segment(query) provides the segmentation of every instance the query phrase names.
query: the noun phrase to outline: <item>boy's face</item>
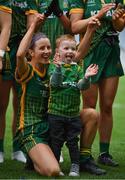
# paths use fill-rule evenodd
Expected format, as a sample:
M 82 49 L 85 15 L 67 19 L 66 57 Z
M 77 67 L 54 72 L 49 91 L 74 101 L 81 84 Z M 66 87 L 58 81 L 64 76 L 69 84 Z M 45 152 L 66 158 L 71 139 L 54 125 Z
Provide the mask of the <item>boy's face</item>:
M 61 42 L 58 49 L 58 52 L 60 56 L 60 59 L 64 62 L 68 64 L 69 64 L 73 61 L 74 61 L 76 53 L 76 42 L 72 40 L 65 40 Z

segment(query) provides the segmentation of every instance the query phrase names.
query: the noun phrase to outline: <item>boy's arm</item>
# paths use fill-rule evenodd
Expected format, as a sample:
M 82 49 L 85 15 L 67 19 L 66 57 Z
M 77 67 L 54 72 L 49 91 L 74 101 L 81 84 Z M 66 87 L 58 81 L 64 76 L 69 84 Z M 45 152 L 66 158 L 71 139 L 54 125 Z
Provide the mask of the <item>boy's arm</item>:
M 77 87 L 81 90 L 85 90 L 89 88 L 90 86 L 91 81 L 90 78 L 87 78 L 87 80 L 84 76 L 84 78 L 80 80 L 77 84 Z
M 78 82 L 78 87 L 80 90 L 84 90 L 90 87 L 90 86 L 91 78 L 90 80 L 91 76 L 92 76 L 96 75 L 98 72 L 98 65 L 94 64 L 91 64 L 86 70 L 84 78 L 82 79 Z
M 50 79 L 50 85 L 54 87 L 60 87 L 62 84 L 62 79 L 63 79 L 62 75 L 61 66 L 56 66 L 56 68 L 52 75 Z

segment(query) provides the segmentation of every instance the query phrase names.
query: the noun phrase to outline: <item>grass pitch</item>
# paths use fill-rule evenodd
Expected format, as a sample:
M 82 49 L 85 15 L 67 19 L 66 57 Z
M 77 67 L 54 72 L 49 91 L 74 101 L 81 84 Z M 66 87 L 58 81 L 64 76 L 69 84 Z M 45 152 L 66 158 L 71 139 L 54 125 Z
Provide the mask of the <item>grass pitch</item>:
M 103 168 L 107 170 L 107 174 L 103 176 L 94 176 L 89 174 L 85 172 L 80 175 L 79 179 L 125 179 L 125 127 L 125 77 L 121 77 L 118 91 L 113 108 L 114 122 L 114 124 L 112 138 L 110 151 L 116 161 L 117 160 L 119 163 L 119 167 L 110 167 L 100 166 Z M 5 159 L 4 163 L 0 164 L 0 179 L 55 179 L 53 178 L 48 178 L 41 176 L 34 172 L 29 172 L 25 170 L 24 169 L 24 164 L 20 162 L 14 161 L 11 160 L 12 144 L 11 123 L 12 110 L 11 99 L 10 102 L 8 109 L 7 116 L 7 123 L 5 139 Z M 69 178 L 68 175 L 70 167 L 70 162 L 68 152 L 65 146 L 64 146 L 63 150 L 64 158 L 64 163 L 61 164 L 62 170 L 66 175 L 67 176 L 61 177 L 56 178 L 58 179 L 72 179 L 74 178 Z M 98 140 L 98 133 L 97 135 L 93 145 L 92 151 L 95 158 L 96 159 L 97 159 L 99 151 Z

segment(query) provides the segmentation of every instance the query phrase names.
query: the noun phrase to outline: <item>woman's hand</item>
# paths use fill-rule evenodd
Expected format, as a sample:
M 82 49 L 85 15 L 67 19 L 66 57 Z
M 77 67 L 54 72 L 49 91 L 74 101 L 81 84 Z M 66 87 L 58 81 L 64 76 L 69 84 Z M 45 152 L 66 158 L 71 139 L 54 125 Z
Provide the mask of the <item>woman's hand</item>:
M 112 20 L 115 21 L 122 17 L 125 13 L 125 9 L 123 5 L 119 3 L 117 7 L 112 16 Z
M 44 14 L 43 14 L 38 13 L 34 15 L 34 18 L 33 23 L 36 25 L 34 26 L 38 26 L 45 21 L 46 17 L 45 18 Z
M 98 18 L 97 20 L 97 18 L 93 16 L 94 17 L 91 17 L 90 21 L 88 23 L 87 30 L 92 31 L 90 32 L 94 32 L 101 24 L 99 20 Z
M 104 4 L 102 8 L 98 13 L 99 14 L 95 15 L 96 18 L 101 19 L 110 9 L 115 8 L 116 4 L 114 3 L 107 3 L 109 4 Z

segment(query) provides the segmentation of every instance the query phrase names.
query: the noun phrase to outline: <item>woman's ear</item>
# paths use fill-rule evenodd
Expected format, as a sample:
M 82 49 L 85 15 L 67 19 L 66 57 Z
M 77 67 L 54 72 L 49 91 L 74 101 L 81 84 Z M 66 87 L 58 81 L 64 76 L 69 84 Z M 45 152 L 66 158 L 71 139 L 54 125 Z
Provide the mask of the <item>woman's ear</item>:
M 32 49 L 29 49 L 28 51 L 31 57 L 35 56 L 34 55 L 34 53 Z

